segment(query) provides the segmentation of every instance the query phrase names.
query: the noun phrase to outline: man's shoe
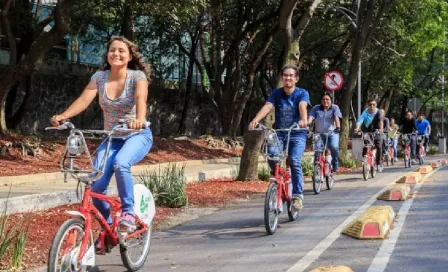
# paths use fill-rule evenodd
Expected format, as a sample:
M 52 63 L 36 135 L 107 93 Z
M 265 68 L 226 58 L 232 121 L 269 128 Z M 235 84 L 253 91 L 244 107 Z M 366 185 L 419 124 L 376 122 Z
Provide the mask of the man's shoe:
M 398 162 L 398 158 L 394 158 L 394 162 Z
M 293 197 L 292 200 L 292 210 L 295 211 L 301 211 L 299 210 L 303 209 L 303 200 L 301 198 L 297 197 Z

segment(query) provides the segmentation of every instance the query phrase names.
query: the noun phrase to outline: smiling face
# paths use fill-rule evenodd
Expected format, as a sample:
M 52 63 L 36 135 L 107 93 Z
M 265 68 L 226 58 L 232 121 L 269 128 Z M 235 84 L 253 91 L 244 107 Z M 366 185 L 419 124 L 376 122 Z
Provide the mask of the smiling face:
M 327 95 L 324 95 L 321 100 L 321 105 L 325 108 L 329 108 L 331 105 L 331 97 Z
M 294 88 L 296 83 L 298 82 L 298 75 L 297 75 L 295 70 L 291 68 L 288 68 L 283 71 L 281 79 L 282 81 L 283 87 L 287 88 L 288 89 Z
M 123 42 L 118 40 L 114 40 L 110 45 L 108 49 L 107 57 L 107 61 L 111 67 L 120 67 L 127 66 L 128 62 L 132 59 L 129 48 L 128 48 L 127 44 Z

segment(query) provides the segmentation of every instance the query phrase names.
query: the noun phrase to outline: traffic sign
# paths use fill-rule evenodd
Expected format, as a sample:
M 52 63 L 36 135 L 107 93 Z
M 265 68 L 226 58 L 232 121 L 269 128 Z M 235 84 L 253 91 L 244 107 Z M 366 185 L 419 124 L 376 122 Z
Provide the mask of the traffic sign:
M 331 72 L 326 73 L 324 77 L 324 83 L 327 90 L 334 91 L 341 89 L 343 84 L 343 77 L 341 73 L 337 71 L 329 71 Z

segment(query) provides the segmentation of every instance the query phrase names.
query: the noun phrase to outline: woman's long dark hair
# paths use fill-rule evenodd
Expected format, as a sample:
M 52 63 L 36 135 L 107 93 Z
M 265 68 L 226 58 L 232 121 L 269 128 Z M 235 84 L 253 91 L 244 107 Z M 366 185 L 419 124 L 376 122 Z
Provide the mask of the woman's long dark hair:
M 134 43 L 130 41 L 122 36 L 114 36 L 108 41 L 107 45 L 106 52 L 104 56 L 104 63 L 102 69 L 103 70 L 110 70 L 110 65 L 107 60 L 107 57 L 110 46 L 114 41 L 120 41 L 126 44 L 132 58 L 129 62 L 127 67 L 130 69 L 143 71 L 149 82 L 150 80 L 150 69 L 148 65 L 143 61 L 143 57 L 139 50 L 138 46 Z

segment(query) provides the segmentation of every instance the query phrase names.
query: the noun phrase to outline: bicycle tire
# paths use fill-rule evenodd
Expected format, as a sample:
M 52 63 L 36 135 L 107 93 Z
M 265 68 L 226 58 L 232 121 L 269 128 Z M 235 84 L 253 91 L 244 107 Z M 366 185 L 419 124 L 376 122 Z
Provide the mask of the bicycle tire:
M 327 190 L 331 190 L 334 186 L 334 180 L 333 176 L 329 175 L 327 176 L 326 177 L 326 182 Z
M 152 225 L 151 223 L 148 227 L 147 231 L 143 233 L 144 237 L 142 240 L 143 240 L 143 250 L 141 255 L 138 260 L 134 263 L 130 258 L 128 252 L 129 254 L 128 246 L 126 246 L 122 244 L 120 244 L 120 253 L 123 264 L 129 272 L 130 271 L 136 271 L 141 269 L 145 263 L 149 254 L 150 249 L 150 245 L 152 233 Z
M 363 164 L 363 177 L 365 181 L 367 181 L 369 177 L 369 170 L 368 163 L 365 161 Z
M 420 155 L 419 158 L 419 164 L 422 165 L 423 165 L 424 161 L 423 157 Z
M 375 162 L 374 161 L 374 165 L 371 167 L 370 168 L 370 173 L 372 178 L 375 178 L 377 170 L 377 166 Z M 374 160 L 377 158 L 373 158 Z
M 82 238 L 85 234 L 85 225 L 84 221 L 76 218 L 73 218 L 66 221 L 62 224 L 58 230 L 55 235 L 50 249 L 48 263 L 48 272 L 56 272 L 58 267 L 57 260 L 61 245 L 64 240 L 66 233 L 70 230 L 76 227 L 83 232 Z M 77 271 L 87 271 L 89 268 L 89 266 L 83 266 L 77 263 L 78 266 L 73 267 L 71 263 L 72 270 Z M 88 248 L 93 245 L 93 238 L 89 233 L 90 237 L 90 245 L 88 245 Z
M 386 166 L 389 166 L 390 164 L 390 158 L 389 154 L 385 156 Z
M 279 213 L 277 209 L 278 199 L 278 188 L 277 183 L 271 183 L 268 188 L 265 198 L 264 217 L 265 228 L 268 234 L 271 235 L 275 233 L 277 229 L 278 223 Z M 271 210 L 272 207 L 275 215 L 273 222 L 272 221 L 272 225 L 269 219 L 269 217 Z M 271 202 L 272 199 L 272 204 Z
M 315 194 L 319 194 L 321 190 L 322 184 L 322 177 L 320 176 L 321 168 L 319 164 L 315 164 L 314 167 L 312 179 L 313 181 L 313 190 Z
M 288 216 L 290 221 L 296 221 L 299 215 L 299 211 L 292 211 L 292 201 L 290 200 L 288 201 L 287 202 Z

